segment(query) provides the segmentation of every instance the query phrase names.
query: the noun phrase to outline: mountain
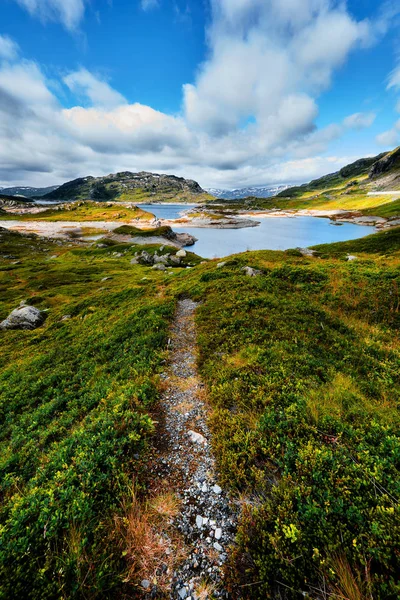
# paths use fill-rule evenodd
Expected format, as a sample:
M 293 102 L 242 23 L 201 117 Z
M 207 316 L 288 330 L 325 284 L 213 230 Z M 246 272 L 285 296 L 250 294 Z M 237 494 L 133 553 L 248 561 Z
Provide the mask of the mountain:
M 171 175 L 155 174 L 147 172 L 134 173 L 127 171 L 100 177 L 89 176 L 68 182 L 42 197 L 49 200 L 73 200 L 77 199 L 84 200 L 88 199 L 97 200 L 112 200 L 142 202 L 161 202 L 165 201 L 184 202 L 192 201 L 201 202 L 210 199 L 209 195 L 203 190 L 197 182 Z
M 249 197 L 262 198 L 268 198 L 276 195 L 290 186 L 285 185 L 277 185 L 275 186 L 257 186 L 241 188 L 230 190 L 214 188 L 207 188 L 207 192 L 217 198 L 230 200 L 241 199 Z
M 5 195 L 14 196 L 21 196 L 27 198 L 43 197 L 45 195 L 57 189 L 60 186 L 52 186 L 41 188 L 26 186 L 18 186 L 14 187 L 0 188 L 0 193 Z
M 300 196 L 304 193 L 323 190 L 330 187 L 335 188 L 348 182 L 349 187 L 357 186 L 366 192 L 371 191 L 378 191 L 395 190 L 400 189 L 400 147 L 391 152 L 383 153 L 374 157 L 362 158 L 344 167 L 340 170 L 317 179 L 302 185 L 289 188 L 278 193 L 277 196 L 287 198 Z M 352 179 L 355 181 L 348 181 Z

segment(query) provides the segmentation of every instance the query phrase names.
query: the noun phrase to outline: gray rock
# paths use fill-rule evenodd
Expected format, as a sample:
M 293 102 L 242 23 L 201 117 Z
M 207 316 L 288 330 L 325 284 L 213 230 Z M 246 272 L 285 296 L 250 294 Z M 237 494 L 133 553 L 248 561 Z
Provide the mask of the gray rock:
M 155 264 L 152 268 L 155 270 L 162 271 L 166 271 L 166 267 L 165 264 Z
M 260 271 L 248 266 L 245 266 L 240 270 L 246 274 L 246 276 L 253 277 L 261 275 L 263 273 Z
M 181 263 L 181 258 L 177 256 L 170 256 L 170 262 L 175 265 L 180 265 Z
M 220 486 L 216 485 L 214 485 L 212 489 L 213 489 L 214 493 L 218 495 L 222 493 L 222 490 Z
M 157 264 L 164 264 L 164 265 L 168 264 L 168 260 L 169 256 L 167 255 L 164 255 L 160 256 L 154 256 L 154 263 Z
M 228 262 L 225 261 L 217 263 L 217 268 L 221 268 L 225 266 L 227 263 Z
M 180 249 L 182 250 L 179 250 L 176 254 L 177 257 L 181 258 L 185 258 L 187 255 L 186 251 L 184 249 Z
M 139 264 L 146 265 L 153 265 L 154 261 L 154 258 L 150 254 L 145 251 L 141 251 L 143 252 L 137 257 Z
M 216 541 L 213 545 L 214 549 L 215 549 L 219 552 L 222 552 L 223 551 L 223 547 L 217 542 Z
M 192 430 L 188 430 L 188 435 L 191 441 L 194 443 L 206 445 L 208 443 L 207 442 L 204 436 L 199 433 Z
M 178 591 L 179 597 L 183 600 L 187 597 L 187 591 L 185 587 L 183 587 Z
M 222 536 L 222 530 L 221 528 L 217 528 L 215 531 L 215 538 L 216 540 L 220 540 Z
M 9 316 L 4 321 L 0 323 L 0 329 L 6 330 L 11 329 L 33 330 L 39 327 L 44 323 L 46 316 L 44 312 L 32 306 L 26 306 L 21 302 L 21 306 L 11 312 Z
M 315 251 L 308 248 L 298 247 L 295 249 L 298 250 L 303 256 L 308 257 L 312 257 L 315 253 Z
M 145 579 L 141 581 L 141 586 L 145 589 L 149 589 L 151 585 L 150 581 Z
M 62 321 L 66 321 L 71 319 L 71 315 L 64 315 L 61 320 Z
M 202 528 L 203 524 L 203 518 L 199 515 L 197 515 L 196 518 L 196 524 L 198 528 Z
M 357 260 L 357 256 L 351 255 L 347 255 L 347 261 L 351 262 Z

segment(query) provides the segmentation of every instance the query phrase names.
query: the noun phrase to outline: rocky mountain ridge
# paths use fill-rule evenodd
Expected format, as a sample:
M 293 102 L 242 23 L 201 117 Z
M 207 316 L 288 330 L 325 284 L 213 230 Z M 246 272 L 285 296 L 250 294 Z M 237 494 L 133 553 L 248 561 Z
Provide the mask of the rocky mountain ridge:
M 135 201 L 133 202 L 170 201 L 183 202 L 189 200 L 201 201 L 203 195 L 205 200 L 207 195 L 197 182 L 172 175 L 159 174 L 147 172 L 134 173 L 126 171 L 101 177 L 86 176 L 68 182 L 42 197 L 46 200 L 72 200 L 77 199 Z
M 234 189 L 230 190 L 215 188 L 207 188 L 206 191 L 213 196 L 220 199 L 229 200 L 240 200 L 248 197 L 265 198 L 271 197 L 289 188 L 289 185 L 277 185 L 273 186 L 254 186 Z

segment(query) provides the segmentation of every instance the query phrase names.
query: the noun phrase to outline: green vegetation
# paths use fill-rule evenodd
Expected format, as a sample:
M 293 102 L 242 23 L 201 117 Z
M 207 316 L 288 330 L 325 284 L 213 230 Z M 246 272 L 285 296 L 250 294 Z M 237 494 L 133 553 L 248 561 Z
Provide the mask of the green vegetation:
M 177 298 L 187 295 L 202 302 L 197 314 L 200 371 L 207 386 L 214 451 L 223 483 L 239 496 L 243 509 L 237 545 L 226 572 L 234 596 L 295 599 L 304 591 L 311 598 L 319 598 L 318 588 L 345 598 L 388 600 L 399 598 L 399 399 L 400 361 L 399 342 L 400 228 L 349 242 L 316 247 L 316 258 L 298 256 L 296 252 L 253 251 L 229 258 L 220 269 L 213 260 L 189 270 L 175 268 L 173 277 L 129 262 L 136 251 L 154 252 L 156 247 L 112 243 L 82 248 L 0 230 L 0 319 L 4 317 L 23 300 L 49 311 L 45 325 L 35 331 L 0 332 L 0 409 L 1 421 L 0 598 L 132 598 L 136 590 L 115 519 L 124 520 L 133 482 L 146 494 L 146 446 L 155 426 L 160 373 Z M 263 275 L 251 278 L 240 270 L 246 264 L 261 270 Z M 356 253 L 359 260 L 349 263 L 342 259 L 348 253 Z M 133 228 L 121 227 L 119 233 L 137 235 Z M 349 585 L 360 594 L 350 596 Z
M 336 243 L 317 245 L 312 248 L 322 256 L 332 256 L 343 257 L 349 254 L 356 254 L 361 253 L 383 255 L 397 255 L 400 251 L 400 227 L 399 227 L 367 236 L 359 239 Z
M 115 204 L 86 201 L 61 205 L 58 207 L 51 208 L 38 213 L 26 213 L 22 215 L 18 215 L 18 220 L 51 221 L 79 221 L 83 222 L 88 221 L 129 221 L 133 220 L 144 221 L 149 221 L 153 219 L 153 215 L 137 207 L 131 207 L 119 206 Z M 8 212 L 7 216 L 2 215 L 2 219 L 15 219 L 16 215 Z
M 400 362 L 399 341 L 400 231 L 394 231 L 361 240 L 335 246 L 339 255 L 351 250 L 369 251 L 352 264 L 333 258 L 297 258 L 290 252 L 253 252 L 233 258 L 221 270 L 209 265 L 181 282 L 181 292 L 188 291 L 202 302 L 198 316 L 201 373 L 207 385 L 212 414 L 213 445 L 223 483 L 239 493 L 244 506 L 236 553 L 227 571 L 232 588 L 245 597 L 260 598 L 273 597 L 296 598 L 303 592 L 319 598 L 317 590 L 327 589 L 343 598 L 394 599 L 399 597 L 398 570 L 399 516 L 399 396 Z M 239 269 L 244 264 L 263 270 L 263 276 L 248 279 Z M 346 596 L 349 579 L 359 591 L 359 596 Z M 380 249 L 393 252 L 390 259 L 372 255 Z
M 116 598 L 133 582 L 123 583 L 126 567 L 120 540 L 114 538 L 114 517 L 123 517 L 123 504 L 130 495 L 133 477 L 137 477 L 142 463 L 138 460 L 154 427 L 149 412 L 157 395 L 157 376 L 168 336 L 168 324 L 174 310 L 174 303 L 158 297 L 157 275 L 147 268 L 147 281 L 141 281 L 144 268 L 130 265 L 130 257 L 137 248 L 128 245 L 103 249 L 76 249 L 41 241 L 34 237 L 2 232 L 0 241 L 1 255 L 13 257 L 0 259 L 1 319 L 23 299 L 49 312 L 46 325 L 35 331 L 10 331 L 1 333 L 0 415 L 2 424 L 0 438 L 1 487 L 0 534 L 0 598 Z M 115 249 L 126 252 L 123 258 L 114 258 Z
M 103 177 L 89 177 L 75 179 L 64 184 L 44 196 L 45 199 L 54 199 L 63 201 L 74 200 L 122 201 L 129 202 L 205 202 L 213 198 L 201 188 L 197 182 L 174 176 L 153 174 L 145 172 L 136 173 L 128 172 L 121 172 Z
M 146 229 L 146 230 L 127 225 L 123 225 L 115 229 L 113 233 L 123 235 L 137 236 L 144 237 L 151 237 L 155 236 L 164 237 L 168 239 L 175 239 L 175 234 L 172 229 L 168 226 L 163 226 L 151 229 Z

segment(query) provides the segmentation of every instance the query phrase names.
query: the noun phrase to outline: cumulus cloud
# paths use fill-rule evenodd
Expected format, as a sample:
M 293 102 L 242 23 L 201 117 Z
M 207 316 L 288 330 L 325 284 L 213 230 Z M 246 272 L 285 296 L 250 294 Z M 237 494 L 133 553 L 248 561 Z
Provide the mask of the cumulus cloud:
M 298 98 L 302 106 L 315 104 L 315 97 L 329 86 L 333 71 L 343 63 L 351 49 L 364 42 L 368 35 L 368 24 L 354 20 L 340 2 L 337 6 L 327 0 L 272 0 L 268 3 L 261 0 L 212 0 L 213 21 L 209 34 L 211 52 L 209 60 L 204 63 L 195 84 L 184 86 L 184 110 L 188 122 L 196 128 L 205 129 L 212 135 L 221 135 L 233 130 L 246 118 L 253 117 L 264 130 L 270 126 L 272 119 L 282 131 L 290 130 L 296 136 L 297 130 L 293 128 L 293 114 L 294 98 Z M 296 125 L 300 134 L 312 128 L 316 110 L 304 110 Z
M 12 60 L 16 58 L 19 52 L 19 47 L 17 43 L 7 36 L 0 34 L 0 59 Z
M 98 107 L 113 108 L 127 103 L 126 98 L 115 90 L 106 82 L 95 76 L 85 69 L 81 69 L 71 73 L 63 78 L 64 83 L 68 86 L 68 88 L 78 96 L 89 101 L 91 105 Z
M 61 22 L 68 30 L 72 31 L 76 29 L 84 16 L 85 8 L 85 0 L 15 0 L 20 6 L 24 8 L 33 16 L 45 21 L 52 21 Z
M 56 86 L 47 81 L 42 69 L 33 62 L 19 59 L 14 52 L 13 60 L 0 61 L 0 132 L 3 142 L 0 148 L 0 184 L 6 181 L 38 185 L 61 183 L 67 179 L 90 174 L 104 174 L 117 170 L 147 170 L 164 171 L 198 179 L 202 185 L 236 187 L 274 182 L 299 182 L 341 167 L 350 157 L 322 158 L 330 143 L 349 129 L 360 129 L 372 125 L 373 113 L 357 113 L 321 129 L 316 128 L 319 95 L 330 87 L 334 71 L 341 66 L 353 49 L 366 45 L 372 25 L 353 19 L 342 1 L 328 0 L 211 0 L 211 21 L 207 36 L 209 52 L 194 81 L 183 86 L 182 109 L 178 115 L 169 115 L 138 103 L 130 102 L 103 78 L 81 68 L 64 76 L 57 84 L 65 87 L 74 98 L 72 107 L 65 109 L 55 95 Z M 18 0 L 42 18 L 58 18 L 70 29 L 76 26 L 84 11 L 84 0 L 63 1 Z M 76 8 L 67 18 L 60 11 L 61 5 Z M 50 6 L 53 13 L 41 14 L 42 9 Z

